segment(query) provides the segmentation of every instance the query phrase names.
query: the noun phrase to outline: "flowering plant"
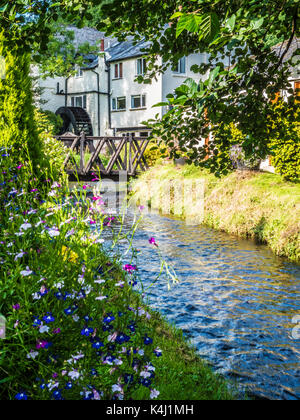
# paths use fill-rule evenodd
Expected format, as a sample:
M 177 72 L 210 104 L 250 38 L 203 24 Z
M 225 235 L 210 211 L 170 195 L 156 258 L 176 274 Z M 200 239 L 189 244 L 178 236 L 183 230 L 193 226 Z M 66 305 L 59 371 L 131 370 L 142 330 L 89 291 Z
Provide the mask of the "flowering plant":
M 70 195 L 67 184 L 60 184 L 49 179 L 39 180 L 31 178 L 26 162 L 21 162 L 8 150 L 1 150 L 0 157 L 0 269 L 0 311 L 6 318 L 6 340 L 0 340 L 0 399 L 93 399 L 146 399 L 159 397 L 154 363 L 163 354 L 155 343 L 149 323 L 151 316 L 140 295 L 134 289 L 137 283 L 137 266 L 130 261 L 122 267 L 118 255 L 113 252 L 114 238 L 110 249 L 105 233 L 108 229 L 113 232 L 112 225 L 120 221 L 107 213 L 100 197 L 88 198 L 86 188 Z

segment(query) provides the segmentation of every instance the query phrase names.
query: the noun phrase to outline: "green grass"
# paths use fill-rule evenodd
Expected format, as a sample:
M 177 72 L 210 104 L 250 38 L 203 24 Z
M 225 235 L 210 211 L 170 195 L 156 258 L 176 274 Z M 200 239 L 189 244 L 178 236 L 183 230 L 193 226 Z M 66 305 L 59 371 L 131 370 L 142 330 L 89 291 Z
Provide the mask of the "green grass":
M 285 256 L 294 261 L 300 262 L 300 183 L 285 182 L 281 176 L 274 174 L 259 172 L 234 172 L 221 178 L 217 178 L 206 170 L 188 165 L 181 167 L 169 163 L 154 167 L 132 184 L 136 200 L 151 202 L 152 206 L 163 211 L 170 207 L 168 196 L 165 192 L 172 184 L 180 185 L 182 181 L 190 179 L 200 183 L 204 180 L 205 189 L 204 214 L 200 214 L 201 203 L 190 200 L 180 215 L 175 210 L 175 206 L 171 206 L 171 214 L 184 218 L 188 218 L 196 222 L 200 221 L 209 226 L 243 238 L 251 238 L 260 243 L 268 244 L 273 251 L 280 256 Z

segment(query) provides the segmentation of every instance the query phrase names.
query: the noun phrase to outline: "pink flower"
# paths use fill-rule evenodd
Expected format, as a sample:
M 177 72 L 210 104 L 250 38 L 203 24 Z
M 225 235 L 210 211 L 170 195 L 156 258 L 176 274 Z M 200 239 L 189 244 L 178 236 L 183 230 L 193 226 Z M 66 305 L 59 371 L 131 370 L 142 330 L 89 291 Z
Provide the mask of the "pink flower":
M 149 239 L 149 242 L 152 246 L 152 244 L 156 246 L 157 248 L 158 246 L 156 242 L 155 237 L 154 239 L 153 237 Z

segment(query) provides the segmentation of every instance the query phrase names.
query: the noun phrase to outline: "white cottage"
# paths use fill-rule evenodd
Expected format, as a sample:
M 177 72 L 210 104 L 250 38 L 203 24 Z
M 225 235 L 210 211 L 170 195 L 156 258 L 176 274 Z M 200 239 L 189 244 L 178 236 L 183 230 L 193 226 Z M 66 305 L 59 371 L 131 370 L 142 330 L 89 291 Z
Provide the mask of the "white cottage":
M 192 65 L 202 63 L 206 58 L 206 54 L 195 54 L 182 58 L 174 71 L 168 69 L 166 73 L 157 76 L 157 80 L 153 80 L 151 84 L 140 84 L 135 81 L 136 77 L 145 73 L 146 65 L 143 49 L 148 45 L 143 41 L 134 46 L 132 40 L 119 42 L 114 39 L 104 37 L 104 34 L 89 28 L 79 29 L 71 27 L 75 34 L 75 43 L 82 43 L 88 41 L 91 45 L 99 43 L 99 56 L 89 55 L 85 57 L 85 66 L 77 69 L 77 75 L 66 78 L 50 78 L 38 81 L 43 90 L 40 98 L 44 103 L 41 108 L 58 113 L 65 120 L 62 132 L 71 131 L 79 133 L 83 130 L 91 135 L 100 136 L 116 135 L 120 136 L 131 133 L 141 136 L 147 136 L 149 130 L 141 123 L 166 111 L 162 108 L 152 108 L 155 104 L 165 101 L 168 94 L 173 92 L 186 78 L 191 77 L 198 81 L 199 79 L 190 69 Z

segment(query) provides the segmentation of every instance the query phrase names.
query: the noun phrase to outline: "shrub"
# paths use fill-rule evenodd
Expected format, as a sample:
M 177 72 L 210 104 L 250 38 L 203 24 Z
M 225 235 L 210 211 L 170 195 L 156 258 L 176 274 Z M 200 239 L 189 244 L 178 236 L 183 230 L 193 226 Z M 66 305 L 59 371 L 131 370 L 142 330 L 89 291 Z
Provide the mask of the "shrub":
M 32 82 L 29 75 L 30 67 L 30 55 L 19 52 L 17 44 L 13 49 L 8 49 L 6 45 L 6 36 L 3 30 L 0 34 L 0 56 L 5 57 L 5 78 L 0 79 L 0 147 L 11 147 L 17 159 L 29 161 L 36 175 L 40 175 L 41 154 L 41 140 L 39 136 L 34 116 L 33 98 L 32 91 Z M 13 33 L 8 35 L 12 37 Z
M 44 133 L 47 133 L 54 136 L 59 135 L 61 129 L 63 124 L 63 121 L 61 117 L 48 110 L 35 109 L 35 113 L 36 117 L 36 122 L 39 129 L 41 131 Z
M 280 102 L 275 106 L 273 119 L 269 121 L 270 134 L 272 138 L 270 145 L 272 153 L 272 161 L 277 173 L 281 174 L 286 180 L 293 181 L 299 180 L 300 172 L 300 113 L 299 109 L 294 113 L 293 109 L 286 111 Z
M 62 175 L 63 171 L 63 164 L 67 155 L 68 151 L 61 141 L 55 139 L 54 136 L 62 122 L 61 118 L 49 111 L 43 111 L 35 108 L 35 118 L 37 127 L 41 141 L 41 152 L 42 150 L 41 158 L 42 166 L 47 169 L 50 176 L 54 179 L 58 179 Z
M 167 149 L 163 144 L 158 142 L 155 140 L 151 140 L 144 153 L 144 156 L 148 165 L 151 167 L 153 166 L 160 160 L 167 157 Z

